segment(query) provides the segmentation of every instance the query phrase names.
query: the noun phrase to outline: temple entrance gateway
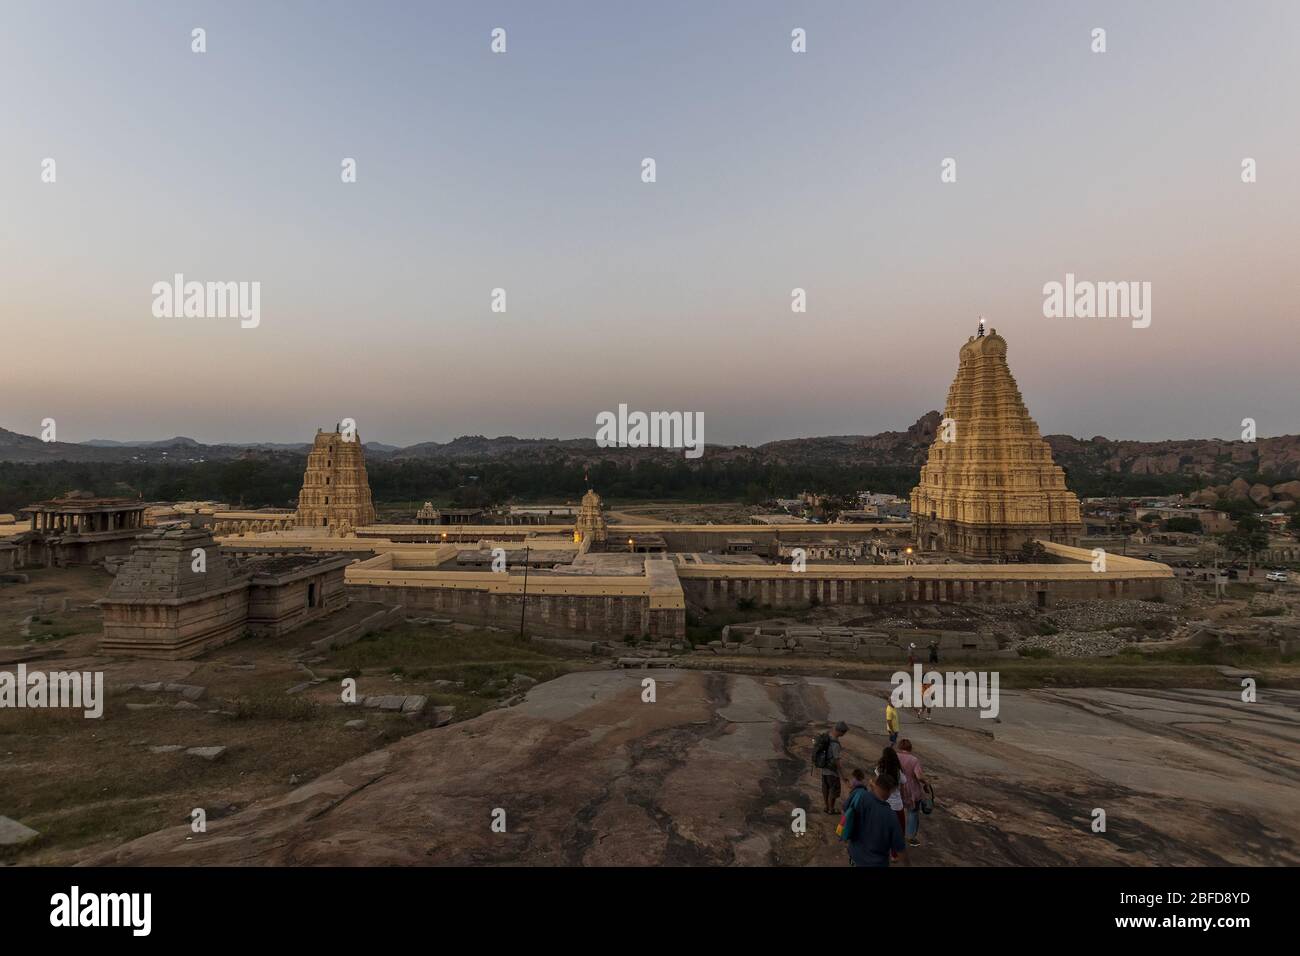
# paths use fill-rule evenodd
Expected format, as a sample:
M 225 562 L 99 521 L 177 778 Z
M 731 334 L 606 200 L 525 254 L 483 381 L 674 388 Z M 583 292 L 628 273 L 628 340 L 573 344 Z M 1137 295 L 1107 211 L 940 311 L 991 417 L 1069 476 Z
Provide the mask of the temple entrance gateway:
M 967 558 L 992 559 L 1015 555 L 1025 543 L 1039 539 L 1076 546 L 1083 530 L 1077 495 L 1067 489 L 1063 470 L 1053 462 L 1051 451 L 1028 412 L 1006 361 L 1007 343 L 994 329 L 985 336 L 982 320 L 979 332 L 960 348 L 958 370 L 949 391 L 942 422 L 911 498 L 914 537 L 926 551 L 948 551 Z

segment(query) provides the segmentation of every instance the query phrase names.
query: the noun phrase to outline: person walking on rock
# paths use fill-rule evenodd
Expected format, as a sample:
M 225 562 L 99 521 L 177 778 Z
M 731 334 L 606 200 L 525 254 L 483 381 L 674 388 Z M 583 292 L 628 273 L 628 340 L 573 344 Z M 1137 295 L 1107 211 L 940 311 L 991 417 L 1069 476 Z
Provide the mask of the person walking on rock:
M 899 786 L 897 778 L 883 772 L 869 781 L 865 791 L 859 797 L 856 790 L 850 807 L 851 811 L 842 838 L 847 841 L 850 867 L 888 867 L 893 857 L 910 866 L 902 833 L 896 815 L 889 807 L 887 800 L 889 793 Z
M 885 721 L 890 747 L 895 746 L 899 737 L 900 726 L 898 713 L 891 700 L 886 702 L 885 715 Z
M 922 812 L 921 803 L 927 798 L 926 789 L 927 783 L 919 757 L 913 754 L 911 740 L 904 738 L 898 742 L 897 755 L 902 770 L 903 780 L 901 791 L 906 821 L 905 832 L 908 845 L 912 847 L 921 846 L 918 837 L 920 817 Z
M 843 721 L 838 721 L 831 732 L 819 735 L 814 744 L 813 768 L 820 771 L 821 786 L 825 813 L 833 815 L 836 811 L 836 802 L 841 795 L 844 776 L 841 770 L 842 745 L 839 739 L 848 733 L 848 725 Z
M 897 780 L 898 784 L 888 793 L 887 802 L 891 810 L 895 812 L 901 833 L 905 826 L 905 818 L 904 805 L 901 793 L 905 780 L 903 770 L 897 753 L 893 747 L 885 747 L 879 760 L 874 769 L 874 773 L 877 778 L 884 776 Z M 895 858 L 891 853 L 891 860 Z

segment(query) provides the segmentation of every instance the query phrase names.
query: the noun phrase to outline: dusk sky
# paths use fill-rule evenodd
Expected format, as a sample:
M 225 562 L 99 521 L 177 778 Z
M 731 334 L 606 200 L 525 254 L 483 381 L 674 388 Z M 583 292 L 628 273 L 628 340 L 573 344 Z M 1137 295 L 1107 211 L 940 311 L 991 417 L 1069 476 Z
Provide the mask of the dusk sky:
M 899 430 L 944 401 L 961 347 L 982 315 L 1008 339 L 1010 367 L 1042 432 L 1120 438 L 1240 437 L 1242 418 L 1255 418 L 1261 436 L 1300 432 L 1300 6 L 1297 2 L 744 2 L 80 3 L 6 1 L 0 11 L 0 348 L 0 427 L 32 435 L 54 417 L 62 440 L 192 437 L 204 441 L 309 441 L 316 428 L 354 417 L 364 440 L 406 444 L 470 434 L 592 438 L 598 412 L 630 408 L 704 412 L 706 443 Z M 260 326 L 244 330 L 237 318 L 155 318 L 151 286 L 179 272 L 189 280 L 261 282 Z M 1151 282 L 1151 326 L 1135 329 L 1127 318 L 1044 318 L 1043 286 L 1069 273 L 1086 280 Z M 794 287 L 807 290 L 807 314 L 790 312 Z M 207 30 L 207 53 L 190 52 L 193 28 Z M 340 182 L 343 158 L 357 159 L 357 182 Z M 807 30 L 807 53 L 791 52 L 791 30 Z M 956 158 L 957 182 L 939 181 L 944 158 Z M 641 182 L 642 158 L 656 159 L 657 182 Z M 1242 183 L 1243 158 L 1257 160 L 1258 182 Z M 507 30 L 507 53 L 489 49 L 495 27 Z M 507 312 L 489 309 L 496 287 L 507 289 Z M 1091 51 L 1095 27 L 1106 29 L 1106 53 Z M 41 182 L 44 159 L 56 160 L 57 181 Z

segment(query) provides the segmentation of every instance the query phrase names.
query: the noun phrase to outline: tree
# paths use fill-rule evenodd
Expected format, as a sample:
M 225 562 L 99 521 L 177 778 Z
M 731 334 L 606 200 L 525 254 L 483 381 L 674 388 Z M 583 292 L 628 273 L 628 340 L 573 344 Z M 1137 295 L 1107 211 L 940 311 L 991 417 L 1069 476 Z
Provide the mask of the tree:
M 1267 533 L 1261 530 L 1248 531 L 1240 529 L 1226 534 L 1222 537 L 1223 546 L 1230 552 L 1237 555 L 1246 556 L 1255 554 L 1267 549 L 1269 545 Z

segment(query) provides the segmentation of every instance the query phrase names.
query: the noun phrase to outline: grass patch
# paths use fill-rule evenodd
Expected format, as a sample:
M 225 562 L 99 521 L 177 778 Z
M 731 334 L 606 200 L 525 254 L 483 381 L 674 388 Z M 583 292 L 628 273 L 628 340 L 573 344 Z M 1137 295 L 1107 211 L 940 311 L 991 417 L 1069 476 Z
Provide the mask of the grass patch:
M 247 697 L 236 698 L 232 703 L 233 719 L 240 720 L 279 720 L 293 722 L 313 721 L 318 715 L 320 709 L 317 702 L 304 696 L 283 694 L 266 693 Z
M 329 658 L 330 666 L 343 669 L 350 676 L 360 676 L 362 672 L 379 670 L 417 680 L 426 679 L 458 680 L 464 682 L 466 694 L 479 693 L 495 682 L 507 682 L 515 673 L 522 673 L 541 681 L 552 679 L 574 669 L 565 659 L 512 636 L 490 631 L 465 632 L 437 630 L 424 626 L 408 624 L 397 628 L 371 634 L 352 644 L 334 651 Z

